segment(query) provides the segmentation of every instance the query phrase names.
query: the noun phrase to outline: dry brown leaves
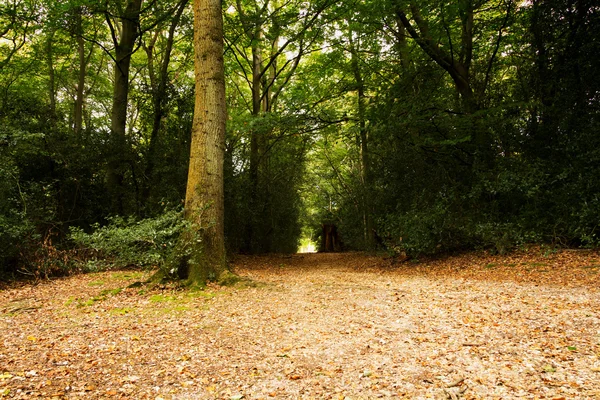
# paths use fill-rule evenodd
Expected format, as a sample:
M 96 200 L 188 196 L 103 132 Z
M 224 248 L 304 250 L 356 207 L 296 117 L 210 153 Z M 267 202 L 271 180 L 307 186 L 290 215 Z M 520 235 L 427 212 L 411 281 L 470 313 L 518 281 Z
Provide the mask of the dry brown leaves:
M 144 277 L 139 273 L 126 271 L 84 275 L 0 290 L 0 398 L 261 399 L 361 399 L 386 398 L 489 399 L 523 398 L 534 399 L 600 399 L 600 294 L 598 290 L 600 263 L 599 253 L 566 251 L 548 254 L 536 249 L 508 256 L 490 256 L 482 252 L 441 259 L 403 262 L 358 254 L 316 254 L 287 256 L 237 257 L 233 264 L 237 272 L 256 283 L 232 288 L 212 287 L 203 292 L 191 292 L 171 287 L 151 289 L 125 287 Z

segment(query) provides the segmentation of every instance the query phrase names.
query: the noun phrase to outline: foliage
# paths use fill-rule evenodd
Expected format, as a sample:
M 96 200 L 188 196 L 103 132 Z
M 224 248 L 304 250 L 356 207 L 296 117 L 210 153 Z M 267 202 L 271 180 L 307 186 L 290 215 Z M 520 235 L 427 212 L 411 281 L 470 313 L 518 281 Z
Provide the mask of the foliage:
M 249 167 L 242 161 L 248 159 L 250 149 L 246 146 L 232 147 L 233 154 L 229 154 L 225 177 L 226 221 L 227 240 L 230 251 L 237 251 L 259 253 L 271 252 L 292 253 L 297 252 L 301 227 L 299 219 L 301 204 L 299 190 L 302 181 L 307 143 L 307 138 L 301 135 L 307 123 L 301 118 L 273 113 L 257 118 L 241 116 L 229 125 L 228 139 L 231 143 L 238 136 L 244 137 L 252 130 L 260 135 L 264 135 L 268 151 L 264 153 L 263 165 L 259 170 L 259 182 L 254 200 L 250 200 L 252 189 Z
M 474 22 L 479 24 L 470 74 L 475 101 L 469 108 L 464 103 L 466 92 L 453 87 L 455 83 L 430 49 L 424 52 L 420 42 L 406 40 L 391 21 L 387 28 L 371 22 L 355 30 L 367 49 L 371 41 L 383 42 L 388 38 L 397 45 L 389 50 L 385 62 L 372 58 L 373 49 L 360 56 L 364 71 L 373 71 L 365 81 L 369 92 L 367 117 L 370 136 L 371 167 L 376 173 L 371 188 L 366 188 L 360 179 L 360 149 L 354 142 L 356 108 L 336 108 L 350 116 L 349 120 L 341 123 L 335 135 L 323 134 L 325 146 L 312 153 L 311 165 L 319 165 L 308 186 L 320 188 L 321 202 L 311 200 L 309 204 L 320 204 L 315 220 L 336 220 L 346 244 L 362 249 L 363 222 L 359 219 L 361 195 L 367 189 L 373 199 L 372 213 L 379 245 L 413 254 L 432 253 L 483 247 L 498 252 L 505 252 L 523 243 L 545 242 L 563 246 L 598 246 L 598 151 L 597 62 L 593 67 L 591 49 L 600 50 L 598 40 L 584 40 L 582 36 L 592 38 L 599 27 L 597 10 L 588 3 L 580 3 L 575 9 L 560 1 L 521 5 L 513 9 L 490 1 Z M 429 29 L 420 31 L 452 51 L 452 43 L 460 42 L 461 6 L 436 2 L 437 12 L 421 10 L 421 26 L 429 21 Z M 348 100 L 356 96 L 355 88 L 346 85 Z M 350 59 L 342 47 L 335 60 Z M 326 53 L 318 62 L 330 63 Z M 392 11 L 403 2 L 393 2 Z M 505 31 L 500 28 L 507 24 L 511 27 Z M 481 40 L 487 34 L 490 42 Z M 379 38 L 370 35 L 378 31 Z
M 23 250 L 23 246 L 29 242 L 27 238 L 38 239 L 30 236 L 34 233 L 34 228 L 30 221 L 26 218 L 26 212 L 24 195 L 16 178 L 16 168 L 6 157 L 0 158 L 0 200 L 0 233 L 0 265 L 5 266 L 0 272 L 9 272 L 9 265 L 13 264 Z
M 225 52 L 228 116 L 225 149 L 225 233 L 229 252 L 295 252 L 302 238 L 318 241 L 322 223 L 335 223 L 346 249 L 371 249 L 378 247 L 416 254 L 482 248 L 501 253 L 531 241 L 555 246 L 596 247 L 600 245 L 600 62 L 600 14 L 594 2 L 557 0 L 526 2 L 491 0 L 468 2 L 376 0 L 335 2 L 328 0 L 251 2 L 224 2 Z M 126 129 L 122 143 L 115 139 L 112 125 L 115 87 L 114 46 L 105 46 L 118 38 L 123 10 L 119 1 L 16 1 L 0 5 L 0 275 L 11 276 L 19 271 L 39 276 L 73 269 L 67 254 L 71 227 L 87 239 L 100 263 L 163 265 L 168 252 L 147 242 L 152 229 L 162 232 L 156 240 L 170 247 L 167 231 L 181 229 L 170 211 L 165 214 L 162 203 L 183 204 L 194 108 L 193 11 L 185 1 L 165 1 L 143 8 L 135 50 L 131 57 Z M 81 105 L 81 130 L 76 129 L 76 104 Z M 119 201 L 110 198 L 109 186 L 118 185 Z
M 109 219 L 110 223 L 105 226 L 94 225 L 93 233 L 87 233 L 79 228 L 72 228 L 70 236 L 77 246 L 79 251 L 89 255 L 86 266 L 87 270 L 98 270 L 131 266 L 135 266 L 151 268 L 165 268 L 166 261 L 175 248 L 179 238 L 188 226 L 180 211 L 168 210 L 157 217 L 140 220 L 133 218 L 114 217 Z

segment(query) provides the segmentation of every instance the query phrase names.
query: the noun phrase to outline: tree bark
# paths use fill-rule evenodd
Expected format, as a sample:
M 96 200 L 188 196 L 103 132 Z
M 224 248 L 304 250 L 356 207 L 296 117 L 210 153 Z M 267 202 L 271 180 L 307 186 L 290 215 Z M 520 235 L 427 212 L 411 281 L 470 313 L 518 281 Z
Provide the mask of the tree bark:
M 318 251 L 325 252 L 339 252 L 342 250 L 342 246 L 341 241 L 338 234 L 336 225 L 329 223 L 323 223 L 322 228 L 321 247 Z
M 396 44 L 400 58 L 400 62 L 404 73 L 406 74 L 410 67 L 410 55 L 407 40 L 407 33 L 406 29 L 398 15 L 396 15 L 396 22 L 397 30 L 395 34 L 397 42 Z
M 218 279 L 228 270 L 225 257 L 223 172 L 226 118 L 225 85 L 223 51 L 223 28 L 221 0 L 194 0 L 194 37 L 196 88 L 196 96 L 185 208 L 185 214 L 192 224 L 196 241 L 192 245 L 201 246 L 200 255 L 192 258 L 188 264 L 189 273 L 188 277 L 191 282 L 203 283 L 208 279 Z

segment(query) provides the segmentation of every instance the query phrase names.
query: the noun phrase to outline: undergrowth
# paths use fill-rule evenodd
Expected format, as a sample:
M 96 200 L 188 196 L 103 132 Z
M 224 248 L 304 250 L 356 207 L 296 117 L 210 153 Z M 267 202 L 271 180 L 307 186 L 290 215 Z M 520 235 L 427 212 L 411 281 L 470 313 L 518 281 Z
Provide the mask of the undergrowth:
M 87 233 L 81 229 L 75 228 L 71 230 L 71 238 L 81 252 L 86 254 L 83 268 L 87 271 L 98 271 L 115 268 L 122 268 L 131 266 L 164 269 L 169 256 L 175 247 L 181 234 L 189 224 L 183 217 L 183 212 L 170 210 L 155 218 L 136 220 L 132 218 L 126 219 L 119 217 L 111 218 L 109 224 L 105 226 L 96 225 L 93 232 Z

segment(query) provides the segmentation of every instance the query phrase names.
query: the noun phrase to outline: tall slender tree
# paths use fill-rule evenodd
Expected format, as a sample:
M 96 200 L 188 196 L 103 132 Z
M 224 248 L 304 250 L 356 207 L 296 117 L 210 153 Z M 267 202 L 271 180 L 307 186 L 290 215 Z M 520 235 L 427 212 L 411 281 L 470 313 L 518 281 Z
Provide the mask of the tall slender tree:
M 127 0 L 126 6 L 122 14 L 119 18 L 119 27 L 114 26 L 111 15 L 106 10 L 106 21 L 110 28 L 115 48 L 115 57 L 113 102 L 111 113 L 111 130 L 113 147 L 112 158 L 108 164 L 107 188 L 112 195 L 113 208 L 120 214 L 124 213 L 123 194 L 124 167 L 126 154 L 126 133 L 128 100 L 130 83 L 129 81 L 131 58 L 135 50 L 135 45 L 140 33 L 140 15 L 142 0 Z M 121 37 L 117 37 L 119 31 Z
M 236 11 L 228 16 L 228 25 L 231 31 L 227 38 L 227 44 L 238 66 L 241 75 L 248 85 L 250 95 L 248 100 L 249 110 L 256 123 L 249 131 L 249 206 L 252 222 L 246 226 L 246 250 L 253 252 L 272 251 L 276 235 L 275 225 L 269 217 L 275 207 L 273 196 L 269 192 L 269 184 L 276 173 L 270 167 L 274 143 L 280 139 L 276 129 L 258 121 L 257 117 L 269 117 L 277 114 L 282 95 L 291 84 L 301 62 L 308 54 L 317 50 L 320 46 L 322 26 L 325 20 L 324 13 L 332 4 L 331 0 L 303 2 L 297 0 L 286 2 L 275 0 L 267 0 L 263 2 L 236 0 L 233 6 Z
M 162 60 L 156 60 L 156 54 L 159 50 L 156 46 L 159 35 L 163 34 L 162 29 L 158 28 L 149 43 L 144 45 L 148 60 L 148 71 L 152 93 L 153 112 L 152 127 L 149 140 L 146 165 L 144 175 L 148 181 L 144 187 L 142 197 L 144 201 L 148 201 L 154 181 L 154 172 L 157 161 L 157 150 L 162 122 L 165 115 L 165 105 L 167 98 L 167 91 L 169 80 L 169 68 L 173 49 L 175 41 L 175 33 L 185 9 L 190 0 L 180 0 L 178 4 L 174 15 L 170 22 L 167 34 L 165 47 L 162 49 L 163 56 Z M 159 72 L 156 71 L 156 66 L 160 61 Z

